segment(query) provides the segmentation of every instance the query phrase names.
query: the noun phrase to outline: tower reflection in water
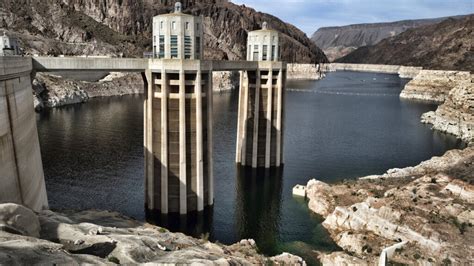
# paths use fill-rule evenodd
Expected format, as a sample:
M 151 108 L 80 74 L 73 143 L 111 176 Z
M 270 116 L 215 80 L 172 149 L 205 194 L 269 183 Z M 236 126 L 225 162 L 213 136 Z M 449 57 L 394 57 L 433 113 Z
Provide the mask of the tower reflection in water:
M 198 212 L 194 211 L 189 213 L 185 215 L 181 215 L 178 213 L 173 213 L 166 215 L 164 215 L 158 212 L 154 212 L 146 211 L 146 219 L 149 223 L 163 227 L 173 232 L 181 232 L 191 236 L 200 238 L 204 237 L 208 238 L 212 228 L 213 220 L 213 207 L 206 207 L 204 211 Z
M 282 191 L 282 168 L 257 170 L 249 168 L 238 167 L 237 175 L 236 211 L 235 216 L 239 239 L 246 239 L 250 238 L 255 240 L 260 251 L 267 253 L 273 253 L 278 242 L 279 232 L 279 225 L 281 209 Z
M 235 223 L 237 231 L 237 239 L 254 239 L 260 251 L 270 254 L 275 252 L 275 249 L 278 245 L 280 215 L 281 211 L 283 169 L 260 169 L 256 170 L 248 167 L 237 167 L 236 176 L 236 200 Z M 173 232 L 181 232 L 196 237 L 208 236 L 210 240 L 214 240 L 213 232 L 213 208 L 208 207 L 202 212 L 193 212 L 186 215 L 173 214 L 163 215 L 159 213 L 147 212 L 147 221 L 151 223 L 168 229 Z

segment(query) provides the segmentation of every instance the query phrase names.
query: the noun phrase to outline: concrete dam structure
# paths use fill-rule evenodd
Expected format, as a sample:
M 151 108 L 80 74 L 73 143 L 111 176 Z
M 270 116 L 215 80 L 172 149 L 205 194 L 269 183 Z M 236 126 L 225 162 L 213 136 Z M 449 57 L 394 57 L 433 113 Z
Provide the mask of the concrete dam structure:
M 13 56 L 0 57 L 0 179 L 1 183 L 0 188 L 0 203 L 9 202 L 21 204 L 37 211 L 47 208 L 48 205 L 44 177 L 34 109 L 32 105 L 33 101 L 31 80 L 32 64 L 31 58 L 25 58 Z
M 174 13 L 157 16 L 153 20 L 153 57 L 149 59 L 77 57 L 17 57 L 13 59 L 27 66 L 23 69 L 10 69 L 11 64 L 3 64 L 1 69 L 8 69 L 18 75 L 18 94 L 25 109 L 19 116 L 23 120 L 18 124 L 26 128 L 20 132 L 28 136 L 7 135 L 13 131 L 6 126 L 3 142 L 13 139 L 13 149 L 6 150 L 0 159 L 5 161 L 0 166 L 13 173 L 0 179 L 9 181 L 10 187 L 15 187 L 15 176 L 23 177 L 28 189 L 3 191 L 4 187 L 0 188 L 1 195 L 0 202 L 24 202 L 35 209 L 46 207 L 47 203 L 31 94 L 31 83 L 30 72 L 61 72 L 68 71 L 141 72 L 145 83 L 144 122 L 145 190 L 145 207 L 149 216 L 185 215 L 202 211 L 214 205 L 213 147 L 212 71 L 241 71 L 236 159 L 238 165 L 254 168 L 273 168 L 283 165 L 284 90 L 286 75 L 286 64 L 279 61 L 279 43 L 278 32 L 267 29 L 265 23 L 262 30 L 250 32 L 248 61 L 214 61 L 202 60 L 202 19 L 181 13 L 181 6 L 177 4 Z M 4 114 L 17 115 L 6 104 Z M 11 170 L 19 168 L 17 175 Z M 29 162 L 26 167 L 21 162 Z M 1 126 L 10 124 L 2 122 Z

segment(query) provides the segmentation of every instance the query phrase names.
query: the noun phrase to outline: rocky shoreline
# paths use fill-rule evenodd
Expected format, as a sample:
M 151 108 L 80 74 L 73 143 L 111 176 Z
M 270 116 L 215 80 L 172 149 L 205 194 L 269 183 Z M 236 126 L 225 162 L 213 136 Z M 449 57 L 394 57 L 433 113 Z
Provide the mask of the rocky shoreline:
M 33 80 L 34 105 L 35 110 L 39 111 L 45 108 L 53 108 L 67 105 L 87 102 L 91 98 L 98 97 L 119 96 L 143 93 L 143 80 L 140 74 L 136 73 L 110 73 L 104 78 L 94 82 L 80 81 L 62 77 L 57 75 L 38 73 Z M 322 79 L 325 75 L 319 70 L 319 65 L 311 64 L 288 64 L 288 79 L 299 80 L 299 79 L 314 80 Z M 225 71 L 213 72 L 213 90 L 216 92 L 222 92 L 234 90 L 239 88 L 240 77 L 239 72 Z
M 319 253 L 319 259 L 323 265 L 370 265 L 388 262 L 403 264 L 467 265 L 473 263 L 474 251 L 472 247 L 474 216 L 474 92 L 472 84 L 472 76 L 469 72 L 451 71 L 436 71 L 411 68 L 398 71 L 400 75 L 410 76 L 418 72 L 406 86 L 400 95 L 402 99 L 418 100 L 441 104 L 436 111 L 423 114 L 421 122 L 433 124 L 433 129 L 452 134 L 466 142 L 469 146 L 462 150 L 450 150 L 440 157 L 434 157 L 416 166 L 389 170 L 384 175 L 374 175 L 330 185 L 313 179 L 303 188 L 295 186 L 294 194 L 305 195 L 309 201 L 308 205 L 311 210 L 325 218 L 323 225 L 329 232 L 332 238 L 344 251 L 327 254 Z
M 97 97 L 114 96 L 119 96 L 143 93 L 143 81 L 140 74 L 126 73 L 111 73 L 102 79 L 96 82 L 79 81 L 70 79 L 66 79 L 62 77 L 54 75 L 40 73 L 34 78 L 33 83 L 34 104 L 35 110 L 39 111 L 45 108 L 52 108 L 66 105 L 86 102 L 91 98 Z
M 208 265 L 216 264 L 221 265 L 306 265 L 302 258 L 286 253 L 272 257 L 266 257 L 258 253 L 254 240 L 243 240 L 238 243 L 228 246 L 217 243 L 212 243 L 204 238 L 200 239 L 193 238 L 180 233 L 173 233 L 163 228 L 140 222 L 123 216 L 115 212 L 101 211 L 85 211 L 60 213 L 47 210 L 36 213 L 20 205 L 12 204 L 0 204 L 0 261 L 0 265 L 60 264 L 64 265 L 93 264 L 101 265 L 150 263 L 159 264 L 190 264 L 194 263 Z
M 333 240 L 345 251 L 328 254 L 318 254 L 322 264 L 332 265 L 339 263 L 373 265 L 379 261 L 382 250 L 395 244 L 402 243 L 402 247 L 398 249 L 388 258 L 391 262 L 405 264 L 442 264 L 450 262 L 455 265 L 466 265 L 472 262 L 474 255 L 472 248 L 474 216 L 474 146 L 462 150 L 452 150 L 440 157 L 435 157 L 416 166 L 399 169 L 392 169 L 381 175 L 369 176 L 332 185 L 315 180 L 309 181 L 306 187 L 306 195 L 309 201 L 308 205 L 311 210 L 325 218 L 323 225 L 329 232 Z
M 440 104 L 436 111 L 429 112 L 422 115 L 421 122 L 431 124 L 435 130 L 454 135 L 458 138 L 468 143 L 474 141 L 474 96 L 473 75 L 468 72 L 456 71 L 442 71 L 422 70 L 417 76 L 406 85 L 400 96 L 403 99 L 417 100 Z

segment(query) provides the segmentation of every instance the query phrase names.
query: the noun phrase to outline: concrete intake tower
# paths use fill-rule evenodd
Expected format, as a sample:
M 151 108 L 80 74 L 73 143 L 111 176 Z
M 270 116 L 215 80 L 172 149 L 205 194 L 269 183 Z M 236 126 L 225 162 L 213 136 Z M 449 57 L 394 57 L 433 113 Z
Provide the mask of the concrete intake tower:
M 212 72 L 211 65 L 200 60 L 202 56 L 203 26 L 201 18 L 181 13 L 181 3 L 176 3 L 174 13 L 160 15 L 153 18 L 153 57 L 159 60 L 152 59 L 145 74 L 148 85 L 145 103 L 145 115 L 146 205 L 148 211 L 164 214 L 173 213 L 185 214 L 195 211 L 203 211 L 205 207 L 213 205 L 212 136 Z

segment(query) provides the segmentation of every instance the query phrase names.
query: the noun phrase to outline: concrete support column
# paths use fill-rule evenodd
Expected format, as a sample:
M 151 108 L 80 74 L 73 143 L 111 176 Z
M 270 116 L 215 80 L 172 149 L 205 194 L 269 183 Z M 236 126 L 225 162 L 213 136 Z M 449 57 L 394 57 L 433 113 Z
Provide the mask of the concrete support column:
M 283 71 L 284 70 L 280 69 L 278 74 L 277 85 L 277 105 L 276 138 L 276 166 L 279 167 L 282 163 L 282 147 L 282 120 L 283 98 Z
M 202 83 L 201 85 L 202 75 L 200 68 L 196 74 L 195 85 L 196 107 L 196 173 L 197 195 L 197 210 L 201 212 L 204 208 L 204 181 L 203 150 L 203 138 L 202 99 Z M 209 95 L 206 96 L 209 97 Z
M 179 77 L 179 172 L 180 190 L 179 192 L 180 214 L 187 214 L 187 189 L 186 185 L 187 181 L 186 179 L 187 175 L 186 170 L 186 107 L 185 78 L 185 74 L 184 70 L 180 70 Z
M 155 208 L 154 171 L 154 159 L 153 148 L 152 119 L 153 112 L 152 111 L 152 104 L 154 99 L 153 91 L 154 83 L 151 72 L 148 68 L 143 74 L 143 78 L 144 82 L 146 97 L 144 104 L 144 120 L 145 124 L 144 131 L 145 161 L 146 193 L 147 200 L 146 200 L 148 208 Z
M 242 129 L 243 121 L 242 108 L 244 99 L 243 94 L 245 93 L 243 87 L 244 80 L 244 76 L 243 71 L 239 71 L 240 76 L 239 87 L 238 111 L 237 131 L 236 146 L 236 163 L 239 163 L 238 164 L 242 162 L 241 149 L 242 151 L 242 140 L 241 142 L 242 134 Z
M 268 73 L 267 86 L 267 110 L 266 108 L 267 114 L 266 118 L 267 122 L 266 129 L 265 162 L 265 168 L 270 168 L 271 160 L 271 150 L 272 124 L 273 102 L 273 76 L 272 69 L 269 69 Z
M 161 130 L 161 188 L 161 213 L 166 214 L 168 213 L 168 167 L 169 163 L 168 156 L 168 108 L 169 88 L 167 74 L 166 69 L 163 67 L 161 71 L 161 128 L 157 130 Z
M 249 100 L 249 80 L 248 71 L 240 71 L 239 101 L 238 114 L 237 138 L 236 143 L 236 163 L 245 166 L 247 162 L 246 157 L 246 148 L 248 139 L 247 136 L 247 131 Z
M 259 123 L 260 101 L 261 79 L 261 74 L 259 68 L 256 72 L 255 96 L 254 115 L 253 139 L 252 152 L 252 168 L 257 168 L 258 166 L 258 147 L 259 135 L 258 137 L 259 131 Z
M 207 79 L 207 92 L 208 122 L 208 166 L 209 190 L 208 201 L 208 205 L 213 205 L 214 201 L 214 186 L 213 163 L 213 90 L 212 73 L 212 69 L 208 72 Z

